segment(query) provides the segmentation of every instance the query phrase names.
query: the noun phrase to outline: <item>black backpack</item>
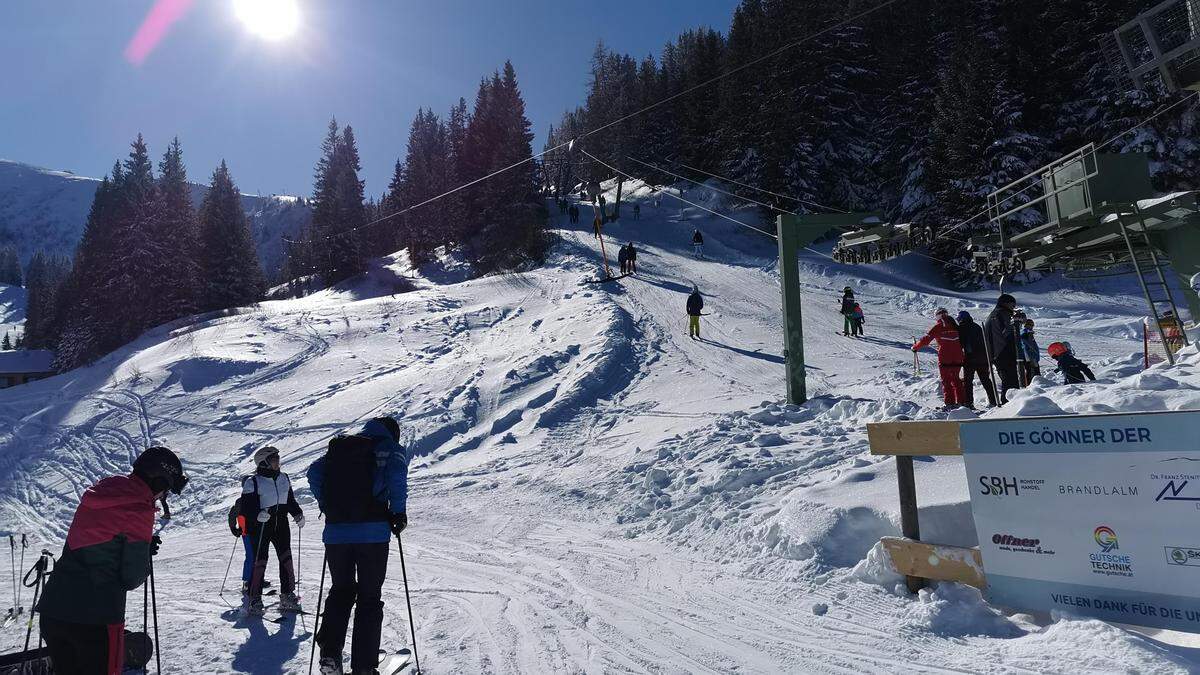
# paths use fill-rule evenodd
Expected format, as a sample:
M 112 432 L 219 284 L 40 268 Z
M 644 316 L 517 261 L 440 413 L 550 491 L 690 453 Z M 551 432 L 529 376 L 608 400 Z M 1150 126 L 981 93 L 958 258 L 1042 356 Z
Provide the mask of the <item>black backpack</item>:
M 327 523 L 346 523 L 388 521 L 390 515 L 387 503 L 373 494 L 377 468 L 376 440 L 366 435 L 336 436 L 329 443 L 325 464 L 323 493 L 324 511 Z

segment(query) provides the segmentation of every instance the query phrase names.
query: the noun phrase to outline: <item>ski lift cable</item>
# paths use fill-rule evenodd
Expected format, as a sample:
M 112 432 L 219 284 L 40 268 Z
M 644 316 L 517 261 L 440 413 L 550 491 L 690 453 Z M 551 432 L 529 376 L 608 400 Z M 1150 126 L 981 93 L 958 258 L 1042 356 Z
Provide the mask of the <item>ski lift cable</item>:
M 770 195 L 786 199 L 810 206 L 840 213 L 849 213 L 849 211 L 794 197 L 778 193 L 751 185 L 739 182 L 723 176 L 693 167 L 683 163 L 670 160 L 669 161 L 687 169 L 713 177 L 726 182 Z
M 748 198 L 717 188 L 705 185 L 704 183 L 666 170 L 628 155 L 626 157 L 630 160 L 666 174 L 695 184 L 716 192 L 723 194 L 782 213 L 793 215 L 799 215 L 794 212 Z
M 679 201 L 712 214 L 746 228 L 769 237 L 777 240 L 777 236 L 714 210 L 686 199 L 669 191 L 664 190 L 662 193 Z M 631 180 L 645 181 L 622 170 L 596 157 L 582 148 L 581 152 L 596 162 L 621 175 Z
M 286 243 L 297 244 L 337 239 L 387 221 L 434 202 L 540 158 L 550 153 L 572 145 L 577 141 L 624 122 L 674 100 L 708 87 L 723 79 L 764 62 L 790 50 L 899 2 L 899 0 L 884 0 L 880 4 L 857 13 L 822 29 L 816 31 L 764 55 L 641 108 L 628 114 L 585 132 L 570 140 L 549 148 L 433 197 L 356 227 L 323 237 L 300 240 L 283 239 Z
M 763 235 L 778 240 L 776 235 L 733 218 L 664 190 L 662 193 L 677 200 L 712 214 Z M 631 180 L 643 180 L 609 164 L 589 153 L 585 150 L 581 150 L 581 152 L 600 164 L 617 173 L 622 175 Z M 971 268 L 958 263 L 915 251 L 912 251 L 920 256 L 946 264 L 958 267 L 968 271 L 975 271 Z M 805 245 L 803 249 L 834 262 L 839 262 L 828 254 Z

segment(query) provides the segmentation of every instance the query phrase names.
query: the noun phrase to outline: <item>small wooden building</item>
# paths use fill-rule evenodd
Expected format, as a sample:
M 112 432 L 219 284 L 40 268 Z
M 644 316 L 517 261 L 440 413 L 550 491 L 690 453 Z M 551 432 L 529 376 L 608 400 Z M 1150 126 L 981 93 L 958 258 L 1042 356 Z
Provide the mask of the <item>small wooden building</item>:
M 36 380 L 48 377 L 54 374 L 52 366 L 54 359 L 54 352 L 47 350 L 12 350 L 10 351 L 0 351 L 0 389 L 15 386 Z

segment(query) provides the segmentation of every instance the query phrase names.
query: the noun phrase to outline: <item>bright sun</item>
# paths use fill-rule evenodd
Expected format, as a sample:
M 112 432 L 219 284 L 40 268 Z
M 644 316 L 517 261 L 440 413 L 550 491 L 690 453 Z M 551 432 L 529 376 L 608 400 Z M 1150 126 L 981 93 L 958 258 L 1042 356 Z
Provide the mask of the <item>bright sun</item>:
M 234 11 L 239 19 L 249 31 L 265 39 L 272 40 L 281 40 L 293 34 L 299 26 L 300 14 L 296 0 L 233 0 Z

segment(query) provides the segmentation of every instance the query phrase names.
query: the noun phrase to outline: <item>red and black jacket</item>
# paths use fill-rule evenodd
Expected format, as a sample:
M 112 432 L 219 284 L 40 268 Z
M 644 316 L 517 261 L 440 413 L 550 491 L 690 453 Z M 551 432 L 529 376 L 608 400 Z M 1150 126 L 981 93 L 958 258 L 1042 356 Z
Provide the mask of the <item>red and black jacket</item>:
M 66 543 L 43 592 L 37 609 L 45 616 L 76 623 L 109 625 L 124 624 L 126 593 L 140 586 L 149 574 L 150 542 L 153 532 L 156 509 L 151 488 L 141 479 L 132 475 L 105 478 L 84 492 L 69 530 Z

